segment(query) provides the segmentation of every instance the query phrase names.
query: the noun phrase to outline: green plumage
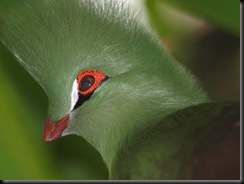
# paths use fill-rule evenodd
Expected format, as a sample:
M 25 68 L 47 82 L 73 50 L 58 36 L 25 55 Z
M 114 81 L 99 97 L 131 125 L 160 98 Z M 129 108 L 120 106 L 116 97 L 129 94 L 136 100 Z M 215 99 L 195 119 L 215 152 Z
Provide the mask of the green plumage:
M 137 175 L 135 167 L 143 169 L 143 161 L 149 161 L 139 154 L 137 163 L 130 165 L 134 172 L 129 177 L 128 173 L 122 176 L 113 172 L 121 172 L 113 168 L 120 167 L 122 173 L 123 163 L 128 167 L 127 162 L 120 163 L 117 159 L 121 152 L 126 157 L 125 148 L 132 142 L 136 140 L 135 136 L 154 127 L 164 127 L 163 119 L 177 110 L 190 106 L 206 102 L 207 98 L 198 85 L 194 77 L 169 54 L 157 40 L 157 38 L 140 18 L 137 8 L 119 1 L 54 0 L 28 1 L 16 11 L 4 16 L 1 28 L 1 39 L 18 60 L 43 88 L 48 96 L 49 102 L 48 116 L 55 122 L 70 113 L 71 120 L 63 135 L 76 134 L 82 136 L 96 148 L 102 156 L 109 169 L 111 178 L 141 179 L 139 175 L 144 179 L 171 179 L 177 178 L 178 169 L 167 169 L 171 174 L 158 174 L 147 176 L 149 168 L 139 170 Z M 109 79 L 96 89 L 91 98 L 75 111 L 70 112 L 71 104 L 71 94 L 73 82 L 81 71 L 88 69 L 98 69 L 107 75 Z M 152 146 L 143 148 L 139 146 L 141 153 L 144 151 L 153 156 L 153 145 L 159 143 L 151 141 Z M 155 157 L 169 158 L 170 151 L 160 149 Z M 155 132 L 160 140 L 161 135 L 168 132 Z M 185 136 L 177 138 L 172 144 L 176 143 Z M 162 143 L 168 139 L 162 139 Z M 164 144 L 170 147 L 170 143 Z M 188 138 L 193 140 L 194 136 Z M 132 149 L 136 151 L 137 146 Z M 186 136 L 188 131 L 186 127 Z
M 226 101 L 225 103 L 206 103 L 182 109 L 171 115 L 165 118 L 154 126 L 147 128 L 134 134 L 129 143 L 124 146 L 121 152 L 117 157 L 117 161 L 114 165 L 112 175 L 113 178 L 127 179 L 141 179 L 150 180 L 156 179 L 173 180 L 206 179 L 210 180 L 219 179 L 234 179 L 238 174 L 233 178 L 233 174 L 238 165 L 233 167 L 238 159 L 239 153 L 235 152 L 237 140 L 231 142 L 230 136 L 237 137 L 238 133 L 238 123 L 234 124 L 238 120 L 239 112 L 239 106 L 238 102 L 231 103 Z M 224 154 L 224 158 L 220 164 L 218 161 Z M 230 173 L 222 174 L 227 171 Z M 228 166 L 231 168 L 222 168 Z M 214 153 L 217 155 L 213 157 Z M 233 163 L 231 165 L 229 161 Z

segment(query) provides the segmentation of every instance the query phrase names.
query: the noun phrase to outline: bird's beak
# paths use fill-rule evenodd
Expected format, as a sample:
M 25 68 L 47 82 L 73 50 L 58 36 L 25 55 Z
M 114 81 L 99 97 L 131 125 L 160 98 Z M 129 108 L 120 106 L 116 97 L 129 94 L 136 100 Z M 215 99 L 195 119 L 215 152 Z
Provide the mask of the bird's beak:
M 50 142 L 55 140 L 62 136 L 63 131 L 65 130 L 68 124 L 69 120 L 69 115 L 67 115 L 55 123 L 51 121 L 49 117 L 47 118 L 45 123 L 44 126 L 44 139 L 46 142 Z

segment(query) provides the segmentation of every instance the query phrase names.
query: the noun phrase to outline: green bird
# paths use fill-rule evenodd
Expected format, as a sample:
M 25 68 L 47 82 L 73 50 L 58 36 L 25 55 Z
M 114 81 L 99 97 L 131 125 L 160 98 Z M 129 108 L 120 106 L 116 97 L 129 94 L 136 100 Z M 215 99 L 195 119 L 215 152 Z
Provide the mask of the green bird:
M 99 152 L 108 168 L 110 179 L 215 179 L 219 177 L 219 173 L 214 171 L 214 166 L 206 169 L 199 167 L 208 144 L 213 146 L 236 126 L 233 121 L 224 123 L 224 119 L 219 119 L 214 123 L 209 122 L 205 114 L 210 111 L 221 115 L 229 114 L 232 121 L 235 113 L 229 107 L 228 103 L 224 105 L 229 111 L 218 110 L 216 106 L 208 103 L 207 96 L 193 76 L 168 53 L 157 37 L 141 17 L 141 10 L 138 6 L 127 1 L 98 0 L 45 0 L 41 1 L 26 1 L 19 7 L 1 18 L 0 39 L 14 55 L 19 62 L 39 84 L 45 91 L 49 100 L 48 116 L 44 126 L 44 138 L 47 143 L 67 135 L 74 134 L 84 137 Z M 218 129 L 224 132 L 217 135 L 213 132 Z M 206 174 L 209 170 L 213 174 Z M 215 117 L 214 113 L 210 116 Z

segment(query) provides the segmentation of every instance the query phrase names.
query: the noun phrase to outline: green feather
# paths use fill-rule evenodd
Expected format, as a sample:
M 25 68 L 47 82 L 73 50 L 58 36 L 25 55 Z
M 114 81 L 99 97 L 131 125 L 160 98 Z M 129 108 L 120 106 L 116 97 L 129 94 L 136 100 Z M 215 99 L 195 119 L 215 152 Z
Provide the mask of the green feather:
M 108 167 L 112 178 L 112 171 L 119 153 L 122 152 L 128 140 L 139 132 L 158 125 L 166 117 L 178 110 L 186 107 L 199 104 L 207 101 L 207 97 L 193 76 L 170 55 L 158 41 L 157 37 L 150 30 L 141 18 L 138 9 L 125 2 L 108 0 L 104 1 L 68 0 L 46 0 L 42 1 L 27 1 L 18 9 L 4 17 L 0 35 L 2 41 L 16 57 L 17 59 L 45 90 L 49 100 L 48 116 L 55 122 L 70 113 L 71 119 L 63 135 L 76 134 L 82 136 L 99 151 Z M 107 75 L 109 79 L 98 87 L 90 99 L 74 112 L 70 112 L 72 86 L 75 79 L 80 72 L 86 69 L 98 69 Z
M 148 128 L 134 133 L 126 142 L 118 155 L 110 176 L 113 179 L 124 179 L 122 180 L 135 179 L 148 180 L 153 179 L 176 180 L 205 179 L 211 180 L 216 179 L 231 179 L 238 178 L 238 173 L 232 176 L 234 169 L 238 168 L 238 156 L 240 161 L 240 156 L 238 151 L 234 151 L 238 146 L 238 138 L 235 140 L 231 140 L 230 137 L 238 137 L 239 126 L 238 119 L 240 115 L 240 106 L 239 102 L 223 102 L 219 103 L 205 103 L 185 108 L 178 111 L 168 116 L 159 122 L 154 126 Z M 220 165 L 217 159 L 222 157 L 225 158 Z M 228 166 L 231 168 L 222 168 Z M 225 169 L 230 172 L 224 172 Z M 201 169 L 201 172 L 196 172 Z M 216 154 L 219 150 L 220 152 Z

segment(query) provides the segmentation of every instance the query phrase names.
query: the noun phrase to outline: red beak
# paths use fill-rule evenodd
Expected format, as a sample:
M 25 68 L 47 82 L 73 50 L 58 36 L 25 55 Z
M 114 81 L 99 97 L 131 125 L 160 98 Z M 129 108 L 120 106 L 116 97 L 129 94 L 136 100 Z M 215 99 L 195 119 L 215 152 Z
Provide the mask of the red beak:
M 62 136 L 63 131 L 65 130 L 68 124 L 69 120 L 69 115 L 67 115 L 55 123 L 52 122 L 49 117 L 47 118 L 45 123 L 44 126 L 44 139 L 46 142 L 50 142 L 55 140 Z

